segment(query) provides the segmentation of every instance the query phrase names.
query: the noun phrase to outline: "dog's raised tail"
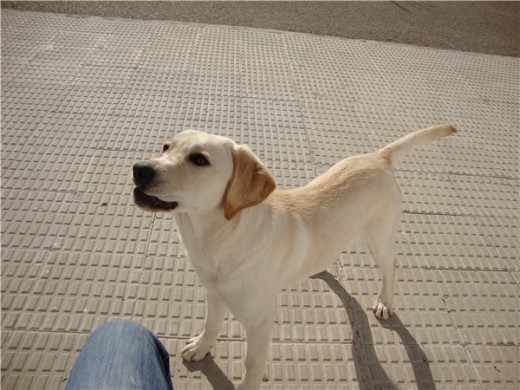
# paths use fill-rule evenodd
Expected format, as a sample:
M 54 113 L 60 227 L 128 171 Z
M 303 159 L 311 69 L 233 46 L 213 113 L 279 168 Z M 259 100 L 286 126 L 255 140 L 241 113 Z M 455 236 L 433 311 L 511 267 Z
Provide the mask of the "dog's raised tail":
M 434 126 L 413 132 L 398 140 L 389 144 L 378 151 L 379 154 L 390 162 L 395 167 L 404 156 L 413 150 L 421 147 L 438 139 L 452 134 L 457 131 L 452 125 L 446 124 L 444 125 L 440 125 Z

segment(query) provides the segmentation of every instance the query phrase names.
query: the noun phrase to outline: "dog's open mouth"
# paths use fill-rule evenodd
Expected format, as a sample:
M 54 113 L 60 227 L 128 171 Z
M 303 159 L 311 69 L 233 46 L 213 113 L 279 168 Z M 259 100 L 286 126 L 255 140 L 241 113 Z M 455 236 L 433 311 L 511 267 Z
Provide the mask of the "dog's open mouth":
M 164 210 L 162 211 L 174 210 L 178 206 L 178 202 L 169 202 L 163 201 L 158 198 L 154 196 L 148 195 L 146 194 L 137 187 L 134 188 L 133 194 L 135 203 L 140 207 L 151 210 Z

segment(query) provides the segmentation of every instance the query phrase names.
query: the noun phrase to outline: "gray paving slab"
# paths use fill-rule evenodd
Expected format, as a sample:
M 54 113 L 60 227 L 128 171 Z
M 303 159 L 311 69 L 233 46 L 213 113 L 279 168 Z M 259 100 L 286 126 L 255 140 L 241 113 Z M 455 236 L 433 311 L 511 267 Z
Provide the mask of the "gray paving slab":
M 237 320 L 228 315 L 212 357 L 194 364 L 183 363 L 179 353 L 186 340 L 202 329 L 206 296 L 184 252 L 171 214 L 147 214 L 132 204 L 131 163 L 159 152 L 162 142 L 188 127 L 218 133 L 250 145 L 275 175 L 281 189 L 303 185 L 343 157 L 372 150 L 415 129 L 449 121 L 460 130 L 457 135 L 410 154 L 396 172 L 403 191 L 403 214 L 398 236 L 399 261 L 395 299 L 396 315 L 387 321 L 377 321 L 369 309 L 377 291 L 380 275 L 364 247 L 350 249 L 325 273 L 286 288 L 278 298 L 277 314 L 265 389 L 516 389 L 519 385 L 519 237 L 518 190 L 519 60 L 513 58 L 238 27 L 85 17 L 2 10 L 2 298 L 2 388 L 15 390 L 63 388 L 76 358 L 91 331 L 114 318 L 129 318 L 152 329 L 169 349 L 174 387 L 181 389 L 231 389 L 242 377 L 246 335 Z

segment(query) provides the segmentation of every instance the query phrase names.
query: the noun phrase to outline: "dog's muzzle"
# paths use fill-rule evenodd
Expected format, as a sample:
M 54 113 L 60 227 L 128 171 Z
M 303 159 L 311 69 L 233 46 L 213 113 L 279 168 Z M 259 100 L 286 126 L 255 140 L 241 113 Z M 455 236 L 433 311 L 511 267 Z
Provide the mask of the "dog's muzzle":
M 154 196 L 148 195 L 141 190 L 137 187 L 135 187 L 133 193 L 134 200 L 137 205 L 142 208 L 154 211 L 166 211 L 173 210 L 178 207 L 178 202 L 169 202 L 163 201 L 158 198 Z
M 153 166 L 148 162 L 139 162 L 134 164 L 133 169 L 133 175 L 134 181 L 137 186 L 141 188 L 145 188 L 149 184 L 150 184 L 155 177 L 156 176 L 156 172 Z
M 154 196 L 146 194 L 146 187 L 152 182 L 156 175 L 156 171 L 150 163 L 146 162 L 139 162 L 133 165 L 133 176 L 136 187 L 133 192 L 134 202 L 140 207 L 154 211 L 166 211 L 175 209 L 179 204 L 176 202 L 166 202 Z

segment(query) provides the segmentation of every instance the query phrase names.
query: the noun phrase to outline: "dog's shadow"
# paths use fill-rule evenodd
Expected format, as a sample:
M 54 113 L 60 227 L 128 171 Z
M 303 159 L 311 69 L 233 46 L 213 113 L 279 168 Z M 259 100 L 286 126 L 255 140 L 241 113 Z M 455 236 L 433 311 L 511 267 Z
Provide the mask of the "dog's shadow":
M 350 295 L 333 275 L 329 271 L 324 271 L 311 278 L 324 280 L 330 288 L 340 299 L 346 310 L 352 330 L 353 337 L 352 348 L 352 353 L 360 389 L 364 390 L 373 389 L 394 389 L 398 388 L 387 375 L 380 363 L 375 350 L 369 322 L 366 311 L 355 298 Z M 402 323 L 395 312 L 389 319 L 380 321 L 381 326 L 396 332 L 400 338 L 409 358 L 416 381 L 417 389 L 422 390 L 429 390 L 436 389 L 435 383 L 429 365 L 428 359 L 415 339 Z
M 233 384 L 230 380 L 215 362 L 213 358 L 209 353 L 205 358 L 199 361 L 195 362 L 190 362 L 183 360 L 183 363 L 189 372 L 193 372 L 200 371 L 208 380 L 212 386 L 216 390 L 236 390 Z
M 353 337 L 352 346 L 352 354 L 357 376 L 359 387 L 362 390 L 382 389 L 387 390 L 397 390 L 398 388 L 387 375 L 379 361 L 374 346 L 370 325 L 366 311 L 355 298 L 350 295 L 333 275 L 329 271 L 324 271 L 311 278 L 323 280 L 338 297 L 344 305 L 352 330 Z M 415 339 L 402 323 L 398 316 L 395 314 L 387 320 L 379 321 L 383 328 L 395 331 L 400 338 L 409 358 L 415 378 L 418 390 L 432 390 L 436 388 L 429 365 L 428 359 Z M 216 363 L 211 355 L 198 362 L 183 362 L 189 372 L 200 371 L 208 380 L 215 390 L 235 390 L 234 385 Z

